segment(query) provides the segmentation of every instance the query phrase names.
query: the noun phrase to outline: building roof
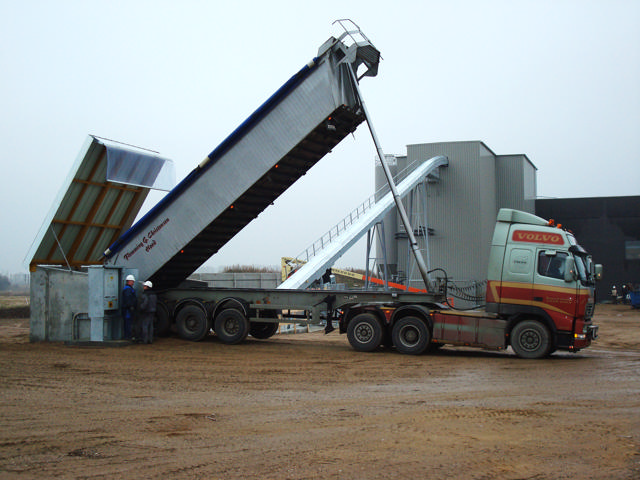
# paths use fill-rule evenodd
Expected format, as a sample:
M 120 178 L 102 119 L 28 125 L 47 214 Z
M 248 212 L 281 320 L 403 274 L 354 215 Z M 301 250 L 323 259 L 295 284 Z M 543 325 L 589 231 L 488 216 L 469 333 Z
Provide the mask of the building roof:
M 173 165 L 170 160 L 160 157 L 156 152 L 89 135 L 77 156 L 76 161 L 51 208 L 25 260 L 32 272 L 39 265 L 56 265 L 76 270 L 82 266 L 102 263 L 102 254 L 106 247 L 131 226 L 151 188 L 165 187 L 157 183 L 167 183 L 167 176 L 171 176 Z

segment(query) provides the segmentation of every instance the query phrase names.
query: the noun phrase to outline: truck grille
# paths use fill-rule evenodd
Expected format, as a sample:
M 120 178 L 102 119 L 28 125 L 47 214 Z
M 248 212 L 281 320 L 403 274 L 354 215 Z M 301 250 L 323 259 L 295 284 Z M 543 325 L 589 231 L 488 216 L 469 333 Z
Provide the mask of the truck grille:
M 585 319 L 589 319 L 593 316 L 594 310 L 594 304 L 592 303 L 588 303 L 585 308 Z

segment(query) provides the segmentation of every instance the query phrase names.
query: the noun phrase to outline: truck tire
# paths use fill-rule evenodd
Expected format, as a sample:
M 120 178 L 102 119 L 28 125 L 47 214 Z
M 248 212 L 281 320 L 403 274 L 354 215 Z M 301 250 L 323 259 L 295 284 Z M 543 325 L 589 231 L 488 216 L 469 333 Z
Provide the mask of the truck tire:
M 400 318 L 393 326 L 392 335 L 394 345 L 397 351 L 403 354 L 419 355 L 425 351 L 431 342 L 431 335 L 428 327 L 425 322 L 419 318 L 411 316 Z
M 350 320 L 347 330 L 347 336 L 351 345 L 355 350 L 363 352 L 370 352 L 375 350 L 380 346 L 383 335 L 383 329 L 379 320 L 372 313 L 360 313 Z
M 249 334 L 253 337 L 257 339 L 268 339 L 276 333 L 278 329 L 279 323 L 271 322 L 251 322 L 250 327 Z
M 187 305 L 180 310 L 176 317 L 176 325 L 179 336 L 185 340 L 196 341 L 202 340 L 208 333 L 210 328 L 206 313 L 203 309 L 195 305 Z
M 157 307 L 156 314 L 154 318 L 154 335 L 157 337 L 163 337 L 168 335 L 170 331 L 171 324 L 171 320 L 168 308 L 166 306 L 164 303 L 158 302 Z
M 216 317 L 214 323 L 214 331 L 222 343 L 229 344 L 236 344 L 241 342 L 246 338 L 249 333 L 250 327 L 249 321 L 241 311 L 233 308 L 227 308 L 219 313 Z
M 546 357 L 551 350 L 551 336 L 547 327 L 537 320 L 523 320 L 517 324 L 512 330 L 510 335 L 512 347 L 518 357 L 528 359 L 536 359 Z

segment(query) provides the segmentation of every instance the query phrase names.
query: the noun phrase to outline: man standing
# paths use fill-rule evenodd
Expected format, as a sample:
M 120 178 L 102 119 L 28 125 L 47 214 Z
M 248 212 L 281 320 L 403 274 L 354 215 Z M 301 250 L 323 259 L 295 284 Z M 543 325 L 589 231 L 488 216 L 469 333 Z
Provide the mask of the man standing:
M 137 305 L 136 293 L 133 287 L 136 278 L 132 275 L 127 275 L 125 282 L 125 286 L 122 293 L 122 301 L 121 310 L 124 321 L 124 339 L 131 340 L 132 338 L 132 328 L 134 320 L 136 307 Z
M 144 344 L 151 344 L 153 340 L 153 323 L 156 311 L 157 299 L 156 295 L 152 290 L 153 285 L 152 282 L 147 280 L 143 284 L 143 292 L 139 309 L 140 313 L 141 333 L 141 342 Z

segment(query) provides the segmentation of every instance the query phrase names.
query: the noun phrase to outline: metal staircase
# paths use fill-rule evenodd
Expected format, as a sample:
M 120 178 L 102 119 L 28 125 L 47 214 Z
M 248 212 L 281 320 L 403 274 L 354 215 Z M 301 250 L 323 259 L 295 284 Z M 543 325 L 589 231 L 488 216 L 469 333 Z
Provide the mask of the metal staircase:
M 382 195 L 378 192 L 354 210 L 328 232 L 298 255 L 295 259 L 306 263 L 278 287 L 282 289 L 299 289 L 306 288 L 329 268 L 352 246 L 390 211 L 395 205 L 393 194 L 386 185 L 387 192 Z M 437 156 L 417 166 L 409 167 L 397 176 L 402 179 L 397 187 L 400 197 L 404 197 L 419 184 L 431 177 L 436 177 L 437 170 L 441 167 L 448 165 L 448 159 L 443 156 Z

